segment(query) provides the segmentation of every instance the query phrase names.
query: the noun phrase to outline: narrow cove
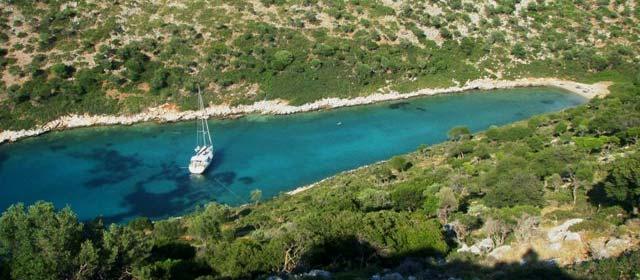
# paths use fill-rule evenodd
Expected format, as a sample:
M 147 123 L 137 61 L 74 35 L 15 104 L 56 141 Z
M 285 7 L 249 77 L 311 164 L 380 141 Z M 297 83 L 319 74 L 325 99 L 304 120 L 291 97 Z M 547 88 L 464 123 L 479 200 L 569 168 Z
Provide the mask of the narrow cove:
M 420 144 L 432 144 L 444 141 L 448 130 L 456 125 L 465 125 L 475 132 L 485 129 L 492 125 L 502 125 L 543 113 L 557 111 L 584 103 L 587 99 L 556 88 L 526 88 L 442 95 L 325 111 L 282 116 L 261 116 L 251 115 L 237 120 L 210 120 L 216 151 L 214 161 L 204 176 L 191 176 L 186 168 L 195 142 L 195 122 L 165 124 L 142 124 L 130 126 L 85 128 L 53 133 L 0 146 L 0 207 L 5 208 L 16 202 L 31 203 L 40 200 L 52 201 L 58 208 L 69 204 L 82 220 L 102 216 L 109 222 L 120 222 L 139 216 L 159 218 L 185 213 L 197 205 L 211 201 L 235 205 L 245 203 L 253 189 L 262 189 L 264 199 L 319 180 L 340 172 L 415 150 Z

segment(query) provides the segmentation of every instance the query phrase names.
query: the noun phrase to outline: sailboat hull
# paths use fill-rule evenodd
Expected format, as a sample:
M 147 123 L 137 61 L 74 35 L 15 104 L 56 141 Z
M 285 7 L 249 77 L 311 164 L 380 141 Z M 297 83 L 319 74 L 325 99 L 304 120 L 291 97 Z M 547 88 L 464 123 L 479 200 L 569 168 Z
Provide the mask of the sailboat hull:
M 189 166 L 189 170 L 191 174 L 203 174 L 206 170 L 208 167 L 210 163 L 206 163 L 204 164 L 190 164 Z
M 190 173 L 195 174 L 200 174 L 204 173 L 209 166 L 213 158 L 213 146 L 207 146 L 209 147 L 204 147 L 196 151 L 196 155 L 192 156 L 190 161 L 189 168 Z
M 212 142 L 208 124 L 205 116 L 200 116 L 199 119 L 200 130 L 198 130 L 197 135 L 197 141 L 199 145 L 202 139 L 202 146 L 198 145 L 195 149 L 195 154 L 191 158 L 189 165 L 189 169 L 190 173 L 195 174 L 200 174 L 204 173 L 209 166 L 213 158 L 213 142 Z M 200 89 L 198 86 L 198 102 L 200 111 L 204 111 L 204 105 L 200 91 Z

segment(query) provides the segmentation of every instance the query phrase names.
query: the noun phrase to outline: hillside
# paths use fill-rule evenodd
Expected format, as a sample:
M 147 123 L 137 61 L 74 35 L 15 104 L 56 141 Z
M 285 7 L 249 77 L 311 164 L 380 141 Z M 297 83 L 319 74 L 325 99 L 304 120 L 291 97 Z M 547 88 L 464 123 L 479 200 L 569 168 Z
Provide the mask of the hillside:
M 335 279 L 538 279 L 638 279 L 640 275 L 640 152 L 640 4 L 639 0 L 508 1 L 274 0 L 196 1 L 25 1 L 1 0 L 0 130 L 28 128 L 70 113 L 110 114 L 133 113 L 167 103 L 186 111 L 195 105 L 191 92 L 200 84 L 211 104 L 249 104 L 256 101 L 281 99 L 297 105 L 323 98 L 366 96 L 382 89 L 408 92 L 425 88 L 447 87 L 481 78 L 509 80 L 526 77 L 552 77 L 589 83 L 608 82 L 610 95 L 596 98 L 581 106 L 472 134 L 466 126 L 454 127 L 448 132 L 448 141 L 328 178 L 304 189 L 263 201 L 259 189 L 251 194 L 252 203 L 236 207 L 210 203 L 185 216 L 156 221 L 141 217 L 126 224 L 104 224 L 103 218 L 81 222 L 70 208 L 56 209 L 51 203 L 15 204 L 0 215 L 0 279 L 268 279 L 323 279 L 323 274 Z
M 18 279 L 194 279 L 247 279 L 277 274 L 294 278 L 311 269 L 330 270 L 336 279 L 366 279 L 380 273 L 392 278 L 397 273 L 422 279 L 447 279 L 457 277 L 540 279 L 541 275 L 555 279 L 632 279 L 638 276 L 637 251 L 615 258 L 626 251 L 637 249 L 640 242 L 640 221 L 638 215 L 640 160 L 637 141 L 640 130 L 640 85 L 621 83 L 612 86 L 609 96 L 566 111 L 544 115 L 504 127 L 495 127 L 472 136 L 465 127 L 455 127 L 449 133 L 450 141 L 438 145 L 421 147 L 415 152 L 330 178 L 304 190 L 261 202 L 259 191 L 252 194 L 253 204 L 232 207 L 211 203 L 184 217 L 152 222 L 142 217 L 124 225 L 104 225 L 101 219 L 80 223 L 69 207 L 58 211 L 51 204 L 40 203 L 27 207 L 19 203 L 6 210 L 0 218 L 0 272 Z
M 599 76 L 618 76 L 598 73 L 605 71 L 633 71 L 632 64 L 638 62 L 640 6 L 637 1 L 459 1 L 294 0 L 174 1 L 36 1 L 1 1 L 0 66 L 1 81 L 0 86 L 0 129 L 28 128 L 70 113 L 112 114 L 133 113 L 169 102 L 184 110 L 193 108 L 195 103 L 190 93 L 198 83 L 205 88 L 207 101 L 216 104 L 248 104 L 256 101 L 282 99 L 296 105 L 326 97 L 349 97 L 367 95 L 378 90 L 395 90 L 403 92 L 424 88 L 447 87 L 480 78 L 508 79 L 541 76 L 590 81 Z

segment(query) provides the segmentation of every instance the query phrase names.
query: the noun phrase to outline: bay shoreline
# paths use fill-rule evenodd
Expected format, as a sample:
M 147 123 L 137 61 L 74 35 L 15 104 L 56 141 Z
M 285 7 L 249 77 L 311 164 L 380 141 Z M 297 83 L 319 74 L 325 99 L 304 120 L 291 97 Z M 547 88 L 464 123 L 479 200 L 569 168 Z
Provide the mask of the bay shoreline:
M 152 122 L 165 123 L 192 120 L 200 116 L 204 115 L 210 118 L 231 118 L 251 114 L 276 115 L 284 115 L 344 107 L 372 104 L 381 102 L 406 99 L 415 97 L 462 92 L 472 90 L 487 90 L 532 87 L 554 87 L 566 90 L 589 99 L 607 95 L 610 82 L 603 82 L 588 84 L 553 78 L 527 78 L 515 80 L 494 80 L 484 79 L 470 81 L 463 85 L 445 88 L 428 88 L 402 94 L 397 92 L 376 92 L 369 95 L 346 99 L 340 98 L 326 98 L 297 106 L 290 105 L 284 100 L 273 100 L 261 101 L 248 105 L 229 106 L 224 104 L 220 105 L 211 105 L 203 110 L 195 111 L 178 111 L 170 104 L 164 104 L 160 106 L 147 109 L 143 112 L 131 115 L 67 115 L 32 129 L 14 130 L 0 131 L 0 144 L 19 140 L 24 138 L 37 136 L 48 132 L 83 127 L 110 125 L 130 125 L 143 122 Z

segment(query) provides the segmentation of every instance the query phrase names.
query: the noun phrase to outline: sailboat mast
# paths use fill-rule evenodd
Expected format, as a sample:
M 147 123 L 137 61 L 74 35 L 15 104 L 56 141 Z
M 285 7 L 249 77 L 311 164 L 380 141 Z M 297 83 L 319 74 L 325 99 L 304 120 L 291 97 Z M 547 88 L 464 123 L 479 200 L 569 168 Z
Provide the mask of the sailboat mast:
M 203 137 L 203 142 L 205 146 L 210 145 L 212 145 L 212 141 L 208 125 L 208 123 L 204 115 L 204 112 L 202 112 L 201 120 Z M 201 111 L 204 111 L 204 105 L 199 85 L 198 86 L 198 94 L 199 106 Z M 207 137 L 209 141 L 207 145 Z M 206 137 L 205 135 L 206 132 Z
M 213 145 L 209 129 L 208 124 L 209 123 L 205 120 L 203 120 L 204 122 L 204 124 L 206 128 L 206 133 L 209 141 L 209 145 Z

